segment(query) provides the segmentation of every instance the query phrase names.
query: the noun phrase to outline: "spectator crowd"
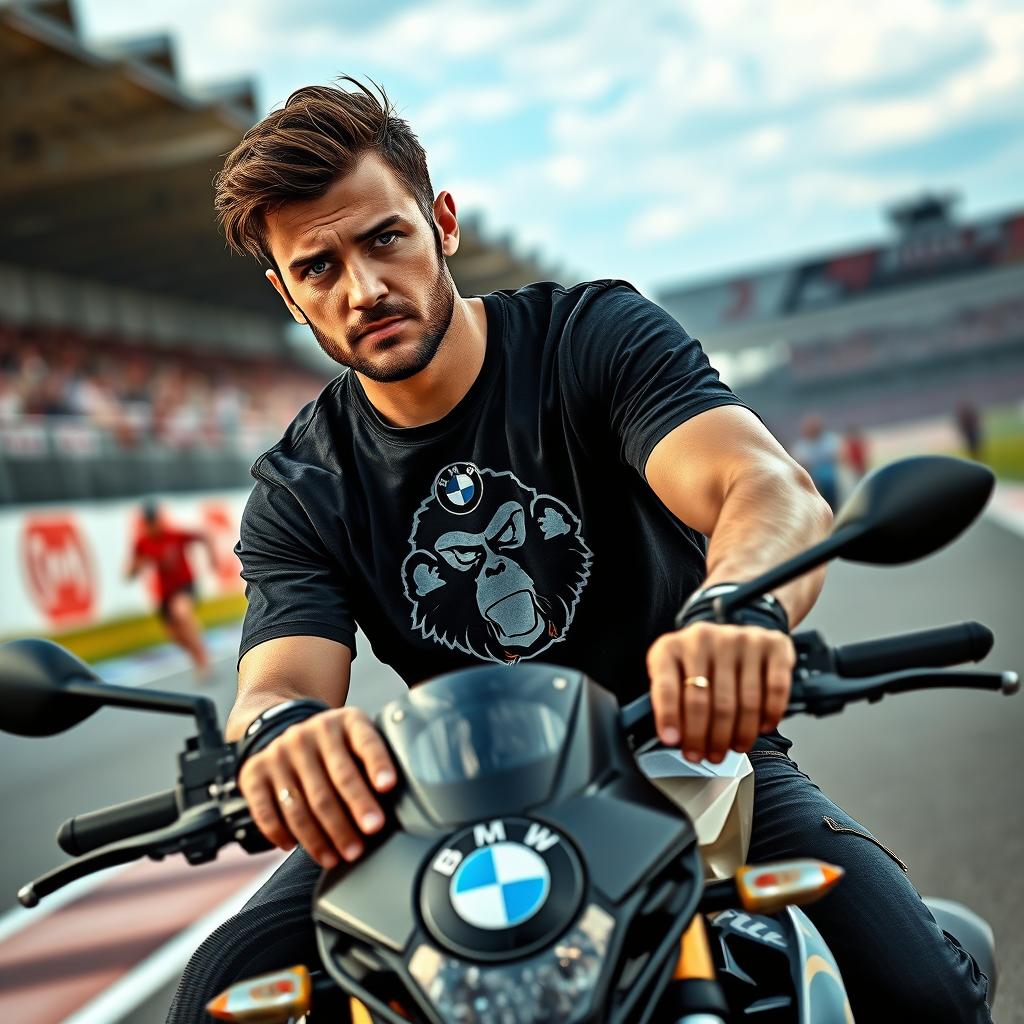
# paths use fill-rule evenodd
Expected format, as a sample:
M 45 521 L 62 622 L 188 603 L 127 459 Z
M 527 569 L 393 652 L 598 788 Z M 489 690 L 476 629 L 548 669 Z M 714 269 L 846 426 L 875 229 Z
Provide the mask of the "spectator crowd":
M 68 331 L 19 330 L 0 325 L 0 438 L 28 427 L 78 427 L 123 450 L 154 444 L 175 450 L 257 449 L 273 443 L 298 410 L 324 387 L 324 379 L 282 358 L 233 356 L 137 345 L 78 336 Z

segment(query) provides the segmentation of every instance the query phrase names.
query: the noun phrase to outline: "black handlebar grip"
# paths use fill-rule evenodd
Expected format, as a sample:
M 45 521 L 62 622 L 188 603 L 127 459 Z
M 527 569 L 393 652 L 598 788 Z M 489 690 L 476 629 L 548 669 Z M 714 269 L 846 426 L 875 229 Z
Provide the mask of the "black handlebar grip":
M 862 677 L 904 670 L 910 668 L 945 667 L 971 661 L 979 661 L 990 652 L 994 639 L 992 632 L 982 624 L 971 621 L 938 628 L 836 647 L 834 651 L 836 670 L 841 675 L 849 677 Z
M 179 816 L 175 790 L 168 790 L 74 817 L 64 822 L 57 832 L 57 842 L 64 851 L 73 856 L 80 856 L 107 844 L 172 824 Z

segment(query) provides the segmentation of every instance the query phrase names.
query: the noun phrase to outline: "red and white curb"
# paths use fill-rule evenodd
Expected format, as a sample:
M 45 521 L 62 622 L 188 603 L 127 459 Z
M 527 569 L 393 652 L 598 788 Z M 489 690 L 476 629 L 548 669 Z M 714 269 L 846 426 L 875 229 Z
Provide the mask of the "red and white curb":
M 37 909 L 13 911 L 0 920 L 0 1020 L 38 1024 L 113 1024 L 174 979 L 206 936 L 238 909 L 281 863 L 282 854 L 249 856 L 238 848 L 228 848 L 211 864 L 193 867 L 181 859 L 159 863 L 144 861 L 107 872 L 43 901 Z

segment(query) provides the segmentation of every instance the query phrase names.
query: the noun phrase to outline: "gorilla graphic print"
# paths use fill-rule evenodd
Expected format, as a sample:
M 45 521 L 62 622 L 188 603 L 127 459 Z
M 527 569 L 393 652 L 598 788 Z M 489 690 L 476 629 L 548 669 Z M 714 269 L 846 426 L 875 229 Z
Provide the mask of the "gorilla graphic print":
M 564 639 L 591 571 L 592 554 L 581 535 L 579 518 L 562 502 L 523 484 L 509 471 L 496 472 L 464 462 L 449 465 L 436 477 L 432 492 L 414 513 L 409 552 L 402 565 L 403 589 L 412 606 L 412 626 L 422 637 L 486 660 L 508 663 L 535 656 Z

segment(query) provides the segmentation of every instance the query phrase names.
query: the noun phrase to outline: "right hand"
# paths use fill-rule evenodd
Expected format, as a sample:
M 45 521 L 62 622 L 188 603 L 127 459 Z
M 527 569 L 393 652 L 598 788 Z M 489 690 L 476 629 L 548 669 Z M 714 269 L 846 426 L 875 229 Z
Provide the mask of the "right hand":
M 327 710 L 291 727 L 244 763 L 237 781 L 258 828 L 269 841 L 283 850 L 291 850 L 297 841 L 324 869 L 334 868 L 342 859 L 353 862 L 363 853 L 365 836 L 378 832 L 384 825 L 384 813 L 373 792 L 386 793 L 394 787 L 398 776 L 383 740 L 368 716 L 356 707 Z

